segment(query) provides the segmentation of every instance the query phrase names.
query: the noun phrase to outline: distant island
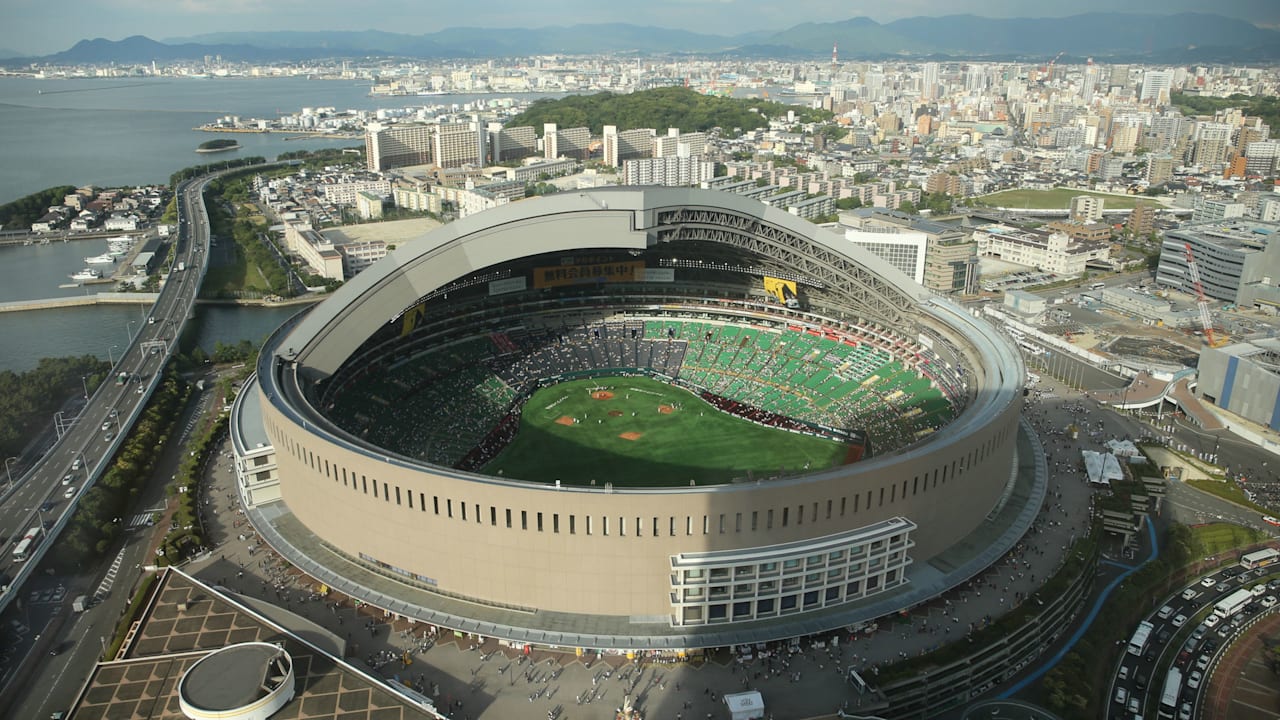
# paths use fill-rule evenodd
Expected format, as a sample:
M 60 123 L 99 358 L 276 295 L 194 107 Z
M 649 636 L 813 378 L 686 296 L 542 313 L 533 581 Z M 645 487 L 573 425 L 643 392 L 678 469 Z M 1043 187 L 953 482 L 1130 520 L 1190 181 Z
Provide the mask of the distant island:
M 196 150 L 197 153 L 213 153 L 238 149 L 242 146 L 235 139 L 214 139 L 200 144 Z

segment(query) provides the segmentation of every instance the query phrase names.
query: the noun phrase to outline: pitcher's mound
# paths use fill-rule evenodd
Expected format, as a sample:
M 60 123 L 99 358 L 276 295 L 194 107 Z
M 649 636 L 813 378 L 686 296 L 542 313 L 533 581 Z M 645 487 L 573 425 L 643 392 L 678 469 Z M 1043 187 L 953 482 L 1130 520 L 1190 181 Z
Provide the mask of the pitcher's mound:
M 566 415 L 558 418 L 555 422 L 562 425 L 575 425 L 575 419 L 571 416 Z
M 633 441 L 637 440 L 642 437 L 642 433 L 631 431 L 623 433 L 618 436 L 625 440 Z
M 592 392 L 592 398 L 598 400 L 609 400 L 615 397 L 613 392 L 602 390 Z
M 619 410 L 613 410 L 608 412 L 608 416 L 615 417 L 622 416 L 623 412 Z
M 658 406 L 658 412 L 662 414 L 670 414 L 674 412 L 674 407 L 670 405 L 663 404 Z

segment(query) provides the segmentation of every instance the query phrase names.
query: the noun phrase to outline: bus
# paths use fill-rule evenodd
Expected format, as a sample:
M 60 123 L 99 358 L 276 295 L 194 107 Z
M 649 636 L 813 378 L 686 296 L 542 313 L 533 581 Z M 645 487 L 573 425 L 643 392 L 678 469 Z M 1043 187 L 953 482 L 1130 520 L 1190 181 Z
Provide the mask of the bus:
M 1253 593 L 1248 590 L 1243 588 L 1235 591 L 1217 603 L 1215 604 L 1213 613 L 1225 620 L 1238 612 L 1246 605 L 1253 601 L 1254 597 Z
M 1106 284 L 1101 282 L 1097 282 L 1090 285 L 1089 288 L 1091 290 L 1100 290 L 1106 288 Z
M 1138 626 L 1128 645 L 1128 652 L 1133 655 L 1140 656 L 1144 653 L 1147 647 L 1150 635 L 1154 629 L 1153 623 L 1146 621 L 1141 621 Z
M 1168 672 L 1162 693 L 1160 704 L 1160 717 L 1173 718 L 1176 710 L 1182 684 L 1182 674 L 1180 668 L 1172 667 Z
M 1269 548 L 1245 554 L 1241 557 L 1240 566 L 1246 570 L 1250 570 L 1268 566 L 1280 560 L 1280 550 Z
M 36 526 L 29 529 L 14 547 L 13 554 L 13 560 L 16 562 L 23 562 L 29 559 L 31 552 L 35 547 L 39 541 L 42 531 L 41 526 Z

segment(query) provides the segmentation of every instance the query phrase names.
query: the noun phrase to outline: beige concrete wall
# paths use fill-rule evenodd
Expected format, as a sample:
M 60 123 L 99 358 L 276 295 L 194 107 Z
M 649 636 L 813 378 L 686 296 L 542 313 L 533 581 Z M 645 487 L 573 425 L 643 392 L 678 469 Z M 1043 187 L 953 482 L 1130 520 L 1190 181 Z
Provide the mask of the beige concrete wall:
M 901 515 L 918 524 L 914 559 L 924 561 L 954 544 L 981 523 L 1002 492 L 1011 472 L 1020 405 L 1016 399 L 989 423 L 958 442 L 937 441 L 918 456 L 876 458 L 806 479 L 759 484 L 608 493 L 484 479 L 404 467 L 339 447 L 284 419 L 264 398 L 266 428 L 277 451 L 283 495 L 292 512 L 320 538 L 353 556 L 362 554 L 434 580 L 440 590 L 487 602 L 585 614 L 669 616 L 670 556 L 680 553 L 749 548 L 822 537 Z M 969 453 L 987 445 L 990 449 L 981 460 L 969 461 Z M 751 531 L 751 513 L 757 513 L 757 530 Z M 766 529 L 768 512 L 773 511 L 773 528 Z M 506 511 L 512 512 L 512 528 L 506 526 Z M 736 531 L 738 513 L 742 513 L 742 531 Z

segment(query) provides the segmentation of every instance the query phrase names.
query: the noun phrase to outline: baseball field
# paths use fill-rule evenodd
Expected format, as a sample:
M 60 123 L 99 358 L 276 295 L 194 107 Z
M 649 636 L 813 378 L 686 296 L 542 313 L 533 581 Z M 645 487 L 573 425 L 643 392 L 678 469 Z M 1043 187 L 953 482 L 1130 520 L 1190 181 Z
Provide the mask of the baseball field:
M 481 471 L 508 478 L 571 485 L 613 485 L 617 487 L 705 485 L 813 471 L 844 463 L 849 449 L 841 442 L 764 427 L 718 410 L 688 391 L 644 377 L 610 377 L 566 382 L 537 391 L 525 404 L 518 437 Z

